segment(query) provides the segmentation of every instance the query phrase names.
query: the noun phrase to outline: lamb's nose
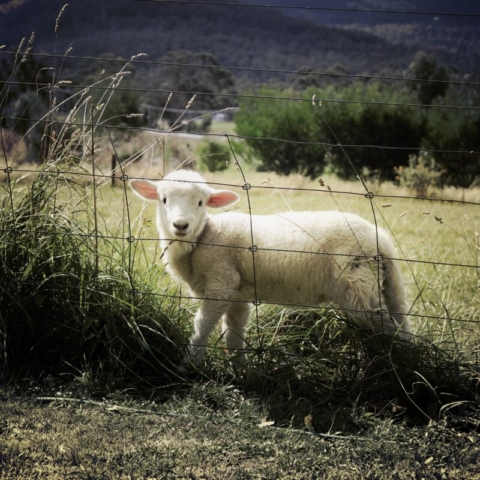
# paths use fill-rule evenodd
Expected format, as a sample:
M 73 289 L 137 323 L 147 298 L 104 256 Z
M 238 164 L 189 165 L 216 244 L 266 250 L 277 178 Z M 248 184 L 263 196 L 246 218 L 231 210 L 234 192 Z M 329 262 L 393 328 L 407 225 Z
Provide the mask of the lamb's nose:
M 184 221 L 176 221 L 178 222 L 174 222 L 173 224 L 176 229 L 181 231 L 187 229 L 189 225 L 188 222 Z

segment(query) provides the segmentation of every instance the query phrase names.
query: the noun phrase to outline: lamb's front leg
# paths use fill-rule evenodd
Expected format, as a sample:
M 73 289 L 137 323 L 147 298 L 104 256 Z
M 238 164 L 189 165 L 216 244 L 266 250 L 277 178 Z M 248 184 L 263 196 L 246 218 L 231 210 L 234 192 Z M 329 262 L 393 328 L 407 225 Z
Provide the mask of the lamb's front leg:
M 205 353 L 205 349 L 210 335 L 212 331 L 226 310 L 229 304 L 222 301 L 215 301 L 205 300 L 197 312 L 194 319 L 194 332 L 191 338 L 187 353 L 182 362 L 183 367 L 180 369 L 184 370 L 187 365 L 191 364 L 198 367 L 202 362 Z

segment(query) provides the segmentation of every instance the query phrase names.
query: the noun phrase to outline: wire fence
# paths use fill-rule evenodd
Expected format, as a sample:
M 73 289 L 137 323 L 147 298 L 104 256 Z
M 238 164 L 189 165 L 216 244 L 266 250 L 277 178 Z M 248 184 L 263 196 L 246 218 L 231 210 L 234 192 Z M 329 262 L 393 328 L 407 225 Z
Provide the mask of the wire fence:
M 173 3 L 182 4 L 211 5 L 216 6 L 252 8 L 251 9 L 259 8 L 272 9 L 295 10 L 324 11 L 350 12 L 370 14 L 373 13 L 378 13 L 390 15 L 434 16 L 438 17 L 442 16 L 453 17 L 471 17 L 473 18 L 480 17 L 480 13 L 432 11 L 397 10 L 389 9 L 378 9 L 340 8 L 321 6 L 289 5 L 282 5 L 273 3 L 263 4 L 259 3 L 229 2 L 203 1 L 191 0 L 135 0 L 139 2 L 151 2 L 161 4 Z
M 309 192 L 316 195 L 333 195 L 350 196 L 372 202 L 377 198 L 400 199 L 407 199 L 412 201 L 450 203 L 460 207 L 467 205 L 480 206 L 480 202 L 469 202 L 455 199 L 421 198 L 415 196 L 395 195 L 378 195 L 368 190 L 364 193 L 325 189 L 320 189 L 293 187 L 281 187 L 265 185 L 251 185 L 244 176 L 245 183 L 234 183 L 210 182 L 210 185 L 220 188 L 235 188 L 240 189 L 249 194 L 259 191 L 268 191 Z M 252 240 L 251 245 L 236 245 L 217 243 L 191 242 L 179 239 L 174 240 L 179 243 L 190 243 L 195 246 L 200 245 L 229 249 L 238 249 L 253 252 L 276 252 L 284 255 L 293 254 L 333 257 L 337 256 L 355 259 L 373 260 L 378 263 L 378 258 L 365 255 L 319 251 L 297 250 L 293 248 L 267 248 L 255 245 L 254 231 L 252 231 Z M 47 175 L 51 176 L 68 175 L 82 177 L 91 181 L 94 188 L 98 188 L 101 181 L 108 182 L 112 179 L 110 174 L 71 171 L 56 167 L 51 171 L 40 171 L 36 169 L 15 167 L 9 166 L 4 169 L 10 195 L 14 195 L 13 189 L 18 188 L 10 177 L 16 173 L 27 175 Z M 103 232 L 70 233 L 70 235 L 101 240 L 121 241 L 131 244 L 165 241 L 171 238 L 133 236 L 131 227 L 129 225 L 127 235 L 113 235 Z M 407 257 L 382 257 L 379 252 L 380 260 L 393 260 L 400 263 L 424 265 L 435 267 L 452 267 L 464 269 L 471 269 L 478 273 L 479 265 L 475 264 L 429 260 Z M 121 171 L 115 177 L 122 182 L 122 196 L 127 206 L 126 214 L 130 214 L 129 207 L 132 201 L 127 185 L 130 180 L 143 177 L 131 176 L 123 172 L 123 167 L 119 167 Z M 280 303 L 264 302 L 260 299 L 254 297 L 250 302 L 257 307 L 261 304 L 294 308 L 313 309 L 320 305 L 284 302 Z M 224 302 L 223 298 L 203 297 L 190 297 L 160 293 L 156 295 L 183 300 L 188 298 L 199 301 L 206 300 Z M 447 317 L 410 312 L 409 316 L 416 318 L 443 320 Z M 55 235 L 60 233 L 38 229 L 23 232 L 34 234 L 41 237 Z M 448 320 L 469 323 L 480 323 L 479 319 L 448 317 Z M 339 312 L 345 314 L 362 313 L 354 310 L 335 308 Z M 377 215 L 373 209 L 373 218 L 377 221 Z M 129 275 L 134 275 L 134 271 L 129 271 Z M 159 180 L 155 176 L 150 180 Z M 7 233 L 1 227 L 0 232 Z M 137 291 L 146 295 L 148 292 Z
M 112 132 L 128 132 L 131 136 L 146 132 L 156 136 L 155 145 L 161 139 L 182 138 L 186 132 L 180 131 L 181 119 L 190 107 L 186 107 L 172 127 L 162 127 L 161 116 L 155 119 L 157 127 L 117 125 L 95 118 L 95 106 L 87 99 L 92 91 L 100 90 L 107 101 L 114 92 L 181 94 L 193 97 L 207 95 L 234 101 L 247 98 L 269 102 L 312 102 L 304 97 L 142 88 L 133 86 L 123 87 L 119 84 L 124 71 L 92 85 L 63 84 L 55 73 L 50 82 L 36 82 L 15 80 L 15 70 L 10 77 L 1 79 L 3 101 L 2 122 L 11 125 L 2 131 L 4 194 L 11 198 L 10 207 L 15 218 L 15 198 L 24 183 L 17 181 L 18 176 L 70 176 L 90 185 L 94 195 L 94 226 L 81 231 L 68 233 L 32 228 L 24 231 L 40 237 L 71 235 L 93 239 L 96 243 L 107 240 L 121 243 L 128 256 L 127 272 L 130 279 L 132 295 L 139 294 L 186 300 L 225 302 L 224 298 L 187 296 L 180 293 L 143 291 L 141 285 L 135 285 L 134 247 L 144 245 L 173 239 L 137 235 L 128 181 L 138 178 L 158 179 L 158 174 L 136 175 L 133 160 L 122 161 L 118 152 L 122 140 L 112 139 Z M 480 276 L 478 240 L 465 238 L 468 233 L 456 231 L 451 225 L 445 225 L 468 252 L 467 256 L 458 255 L 453 244 L 445 261 L 410 256 L 399 239 L 398 246 L 403 255 L 384 258 L 378 248 L 378 230 L 380 221 L 389 229 L 391 221 L 376 200 L 403 201 L 436 205 L 441 210 L 447 205 L 459 210 L 450 215 L 460 217 L 466 207 L 479 208 L 480 201 L 451 198 L 432 198 L 398 193 L 382 193 L 379 186 L 369 186 L 350 160 L 348 152 L 353 148 L 393 151 L 420 151 L 419 145 L 404 146 L 368 144 L 345 144 L 332 132 L 337 142 L 327 143 L 285 138 L 240 135 L 226 132 L 188 132 L 189 138 L 215 138 L 228 144 L 238 170 L 237 181 L 223 181 L 219 173 L 210 185 L 222 188 L 232 188 L 243 192 L 247 201 L 247 216 L 256 214 L 251 197 L 271 192 L 305 194 L 331 198 L 345 197 L 354 202 L 367 202 L 377 234 L 377 251 L 375 256 L 288 248 L 270 248 L 259 245 L 251 222 L 249 245 L 191 242 L 194 246 L 203 245 L 221 249 L 238 249 L 251 253 L 254 273 L 256 255 L 266 252 L 275 252 L 281 255 L 308 255 L 312 257 L 344 257 L 371 261 L 376 267 L 379 280 L 382 260 L 393 260 L 405 266 L 404 271 L 411 284 L 414 298 L 408 315 L 419 322 L 423 320 L 457 322 L 466 329 L 479 323 L 478 294 L 473 294 L 474 305 L 468 305 Z M 236 155 L 231 140 L 331 147 L 345 157 L 358 179 L 359 191 L 351 191 L 324 186 L 312 187 L 276 186 L 254 183 L 242 167 L 243 163 Z M 79 129 L 81 133 L 68 150 L 69 155 L 73 150 L 80 160 L 70 168 L 66 163 L 58 162 L 54 155 L 47 156 L 50 168 L 39 169 L 18 162 L 14 149 L 7 146 L 16 127 L 24 122 L 28 124 L 22 140 L 27 140 L 35 126 L 44 126 L 44 140 L 50 153 L 60 150 L 58 139 L 68 129 Z M 430 267 L 441 277 L 443 269 L 461 269 L 463 273 L 454 278 L 467 277 L 462 287 L 471 292 L 460 299 L 465 305 L 456 308 L 457 314 L 451 315 L 444 298 L 445 290 L 439 293 L 443 313 L 430 313 L 426 305 L 430 300 L 424 297 L 424 288 L 417 279 L 417 268 Z M 96 193 L 113 179 L 121 181 L 121 201 L 124 213 L 122 234 L 111 234 L 99 225 L 99 200 Z M 376 102 L 358 99 L 315 98 L 316 102 L 422 109 L 426 108 L 443 109 L 448 116 L 452 112 L 478 112 L 480 108 L 477 104 L 457 105 L 387 102 Z M 50 109 L 42 115 L 31 115 L 26 107 L 21 111 L 8 113 L 5 106 L 12 87 L 30 91 L 31 102 L 41 92 L 47 92 L 51 100 Z M 173 66 L 180 68 L 210 69 L 303 75 L 302 71 L 168 62 L 155 62 L 133 57 L 127 64 L 144 67 Z M 345 74 L 309 71 L 307 75 L 355 80 L 370 79 L 397 82 L 423 82 L 417 79 L 390 76 Z M 291 302 L 268 302 L 259 297 L 254 280 L 254 296 L 247 303 L 253 305 L 258 329 L 260 305 L 307 309 L 317 309 L 319 305 Z M 425 15 L 446 15 L 476 17 L 480 14 L 444 14 L 437 12 L 399 12 L 391 11 L 282 6 L 283 9 L 301 8 L 369 13 Z M 58 61 L 66 57 L 59 55 L 34 53 L 28 49 L 24 51 L 1 50 L 0 55 L 8 58 L 35 57 Z M 468 154 L 480 162 L 480 152 L 475 144 L 470 148 L 446 149 L 420 149 L 435 155 Z M 98 153 L 95 149 L 100 135 L 113 154 L 112 165 L 97 165 Z M 271 8 L 275 5 L 178 1 L 174 3 L 216 5 L 233 7 Z M 427 80 L 431 83 L 445 83 L 473 89 L 479 86 L 480 82 L 457 80 Z M 68 56 L 69 61 L 87 60 L 102 63 L 118 64 L 119 60 L 87 56 Z M 345 316 L 362 313 L 357 310 L 334 307 L 335 312 Z M 480 228 L 476 223 L 478 212 L 468 211 L 472 219 L 471 234 Z M 426 235 L 418 240 L 435 246 L 436 239 Z M 438 224 L 444 224 L 442 218 L 432 215 Z M 166 0 L 147 0 L 158 3 L 173 3 Z M 13 233 L 6 230 L 0 225 L 0 233 Z M 167 106 L 157 106 L 162 114 Z M 388 314 L 381 306 L 380 315 Z M 140 112 L 124 112 L 129 116 Z M 75 111 L 78 115 L 70 115 L 68 111 Z M 174 239 L 178 244 L 186 241 Z M 245 300 L 228 300 L 233 303 Z M 19 60 L 15 68 L 22 66 Z M 329 129 L 328 118 L 324 120 Z

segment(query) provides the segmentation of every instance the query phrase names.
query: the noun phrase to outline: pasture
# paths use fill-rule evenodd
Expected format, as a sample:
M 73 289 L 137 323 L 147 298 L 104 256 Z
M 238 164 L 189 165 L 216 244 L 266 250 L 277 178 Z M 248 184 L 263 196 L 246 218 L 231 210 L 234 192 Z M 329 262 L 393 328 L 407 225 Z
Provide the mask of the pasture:
M 316 89 L 298 96 L 294 84 L 265 95 L 235 89 L 230 72 L 212 59 L 214 70 L 227 84 L 186 96 L 177 77 L 170 85 L 162 72 L 141 68 L 143 53 L 134 56 L 115 74 L 117 58 L 72 57 L 55 55 L 54 68 L 33 59 L 33 35 L 14 52 L 3 89 L 0 178 L 0 479 L 316 479 L 480 479 L 480 194 L 476 148 L 478 116 L 463 114 L 479 97 L 459 71 L 451 83 L 462 85 L 434 103 L 419 104 L 410 77 L 377 76 L 385 85 L 363 80 L 357 90 L 348 86 L 354 75 L 333 71 L 335 85 L 322 101 Z M 197 168 L 213 186 L 235 190 L 242 199 L 232 210 L 260 215 L 296 210 L 335 210 L 359 215 L 391 233 L 406 286 L 414 340 L 399 347 L 388 338 L 354 328 L 347 312 L 330 303 L 314 309 L 263 303 L 253 308 L 247 333 L 247 363 L 239 372 L 232 365 L 220 328 L 210 336 L 204 363 L 187 373 L 179 369 L 192 333 L 192 320 L 200 302 L 167 274 L 155 224 L 155 206 L 136 197 L 127 184 L 133 178 L 157 179 L 182 166 Z M 311 172 L 327 172 L 320 178 L 271 174 L 255 143 L 274 160 L 288 160 L 296 173 L 304 162 Z M 476 185 L 466 189 L 437 188 L 446 167 L 452 185 Z M 423 175 L 424 184 L 406 188 L 408 152 L 412 176 Z M 234 109 L 236 115 L 236 124 L 217 122 L 214 114 Z M 227 150 L 230 162 L 207 161 L 203 156 Z M 269 130 L 272 119 L 279 119 L 280 130 Z M 64 6 L 55 23 L 55 53 L 57 49 L 57 30 Z M 396 183 L 378 180 L 395 176 L 405 174 Z M 434 132 L 432 145 L 419 135 Z M 204 102 L 218 93 L 220 99 L 212 104 Z M 29 75 L 17 78 L 21 64 Z M 386 88 L 393 81 L 401 81 L 399 88 Z M 402 164 L 393 161 L 401 150 Z
M 164 164 L 153 154 L 123 167 L 118 176 L 127 175 L 111 188 L 107 161 L 75 168 L 55 161 L 27 179 L 2 184 L 2 247 L 3 251 L 2 328 L 4 386 L 1 406 L 2 428 L 0 437 L 2 478 L 34 477 L 67 478 L 478 478 L 480 299 L 478 267 L 480 191 L 434 190 L 428 199 L 417 199 L 409 190 L 385 183 L 340 181 L 330 174 L 314 181 L 295 175 L 284 177 L 259 171 L 241 160 L 221 173 L 203 173 L 209 182 L 237 191 L 242 199 L 235 209 L 260 214 L 297 210 L 331 209 L 356 213 L 391 232 L 406 283 L 416 337 L 414 344 L 399 354 L 388 344 L 361 335 L 332 304 L 316 310 L 289 310 L 277 305 L 262 305 L 252 313 L 248 335 L 249 361 L 241 377 L 234 374 L 219 331 L 211 337 L 204 366 L 187 376 L 176 369 L 188 342 L 197 301 L 188 299 L 188 291 L 170 279 L 162 264 L 154 218 L 154 205 L 140 201 L 127 186 L 127 177 L 159 178 Z M 186 159 L 192 146 L 170 139 Z

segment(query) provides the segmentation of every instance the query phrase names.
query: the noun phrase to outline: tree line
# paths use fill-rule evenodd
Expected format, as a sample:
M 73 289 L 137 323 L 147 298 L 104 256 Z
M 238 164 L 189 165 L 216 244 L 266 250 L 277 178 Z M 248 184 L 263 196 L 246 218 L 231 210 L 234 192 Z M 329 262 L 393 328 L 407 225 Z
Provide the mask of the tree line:
M 473 109 L 435 108 L 444 105 L 463 105 L 479 108 L 478 90 L 455 88 L 449 84 L 447 71 L 423 54 L 418 54 L 411 65 L 412 80 L 403 85 L 374 82 L 357 83 L 344 86 L 310 87 L 300 92 L 293 89 L 265 87 L 256 90 L 253 97 L 239 99 L 240 110 L 235 117 L 237 133 L 246 137 L 246 154 L 260 160 L 259 168 L 287 175 L 296 172 L 315 178 L 327 170 L 349 180 L 360 173 L 373 175 L 382 180 L 396 180 L 400 167 L 412 167 L 412 156 L 420 157 L 422 151 L 431 151 L 429 168 L 438 171 L 438 185 L 452 185 L 465 188 L 478 183 L 480 178 L 480 111 Z M 295 97 L 298 101 L 277 99 L 282 97 Z
M 128 66 L 129 73 L 104 107 L 103 119 L 110 125 L 142 126 L 142 117 L 128 115 L 141 112 L 140 103 L 183 109 L 188 103 L 192 95 L 168 94 L 172 91 L 201 92 L 195 99 L 193 108 L 215 110 L 231 106 L 239 106 L 240 110 L 235 117 L 237 133 L 246 137 L 246 152 L 260 161 L 260 168 L 286 174 L 296 172 L 313 177 L 330 170 L 343 178 L 350 178 L 363 171 L 382 179 L 395 180 L 400 168 L 411 166 L 413 156 L 420 158 L 420 152 L 425 150 L 442 151 L 433 153 L 428 164 L 439 184 L 466 187 L 478 182 L 480 174 L 480 115 L 477 110 L 434 108 L 443 105 L 478 106 L 478 89 L 470 86 L 458 87 L 450 83 L 450 72 L 423 53 L 416 54 L 407 72 L 408 81 L 404 84 L 335 77 L 335 85 L 326 85 L 326 78 L 306 70 L 300 75 L 292 76 L 287 83 L 259 87 L 249 92 L 239 88 L 231 71 L 222 68 L 212 54 L 178 51 L 167 54 L 159 77 L 147 76 L 142 67 Z M 45 138 L 42 123 L 32 129 L 34 119 L 44 115 L 52 101 L 50 88 L 34 88 L 34 84 L 51 84 L 53 72 L 34 57 L 29 56 L 15 71 L 14 82 L 4 91 L 2 126 L 23 135 L 27 132 L 26 141 L 32 157 L 41 160 L 39 149 Z M 87 61 L 63 66 L 73 80 L 73 84 L 86 85 L 98 79 L 97 67 Z M 13 69 L 12 63 L 4 60 L 0 64 L 3 79 L 8 78 Z M 105 64 L 107 76 L 118 68 L 118 63 L 107 62 L 114 57 L 107 55 Z M 93 104 L 101 103 L 102 91 L 91 90 Z M 291 142 L 258 140 L 254 137 L 283 139 Z M 254 96 L 234 98 L 239 90 Z M 338 64 L 334 69 L 336 73 L 346 73 Z M 207 66 L 212 68 L 185 67 L 186 64 Z M 277 99 L 283 97 L 295 97 L 297 101 Z M 138 90 L 139 81 L 146 88 Z M 17 117 L 23 120 L 13 120 L 9 117 Z

